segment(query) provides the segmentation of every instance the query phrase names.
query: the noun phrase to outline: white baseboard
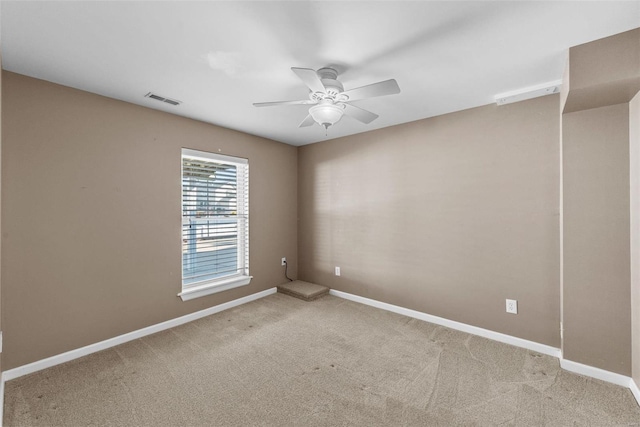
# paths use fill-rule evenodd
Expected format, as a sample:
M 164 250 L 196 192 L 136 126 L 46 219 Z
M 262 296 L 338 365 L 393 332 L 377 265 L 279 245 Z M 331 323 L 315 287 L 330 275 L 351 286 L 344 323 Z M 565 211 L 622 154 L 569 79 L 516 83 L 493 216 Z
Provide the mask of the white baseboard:
M 0 380 L 0 427 L 4 426 L 3 425 L 4 403 L 4 381 L 1 377 Z
M 264 297 L 277 292 L 276 287 L 270 289 L 250 295 L 183 316 L 121 335 L 96 343 L 60 354 L 25 365 L 14 368 L 3 372 L 0 382 L 4 387 L 4 382 L 82 357 L 103 350 L 152 334 L 190 322 Z
M 367 298 L 331 289 L 330 294 L 335 296 L 403 315 L 450 328 L 496 341 L 523 348 L 554 357 L 560 358 L 562 351 L 558 348 L 519 338 L 493 331 L 436 316 L 390 304 Z
M 632 378 L 630 381 L 630 385 L 629 387 L 637 402 L 640 407 L 640 390 L 638 386 L 634 380 Z
M 342 298 L 392 312 L 421 320 L 482 337 L 545 354 L 559 359 L 561 368 L 565 370 L 611 383 L 630 389 L 640 406 L 640 389 L 632 378 L 619 374 L 564 359 L 560 349 L 535 342 L 519 338 L 439 317 L 367 298 L 332 289 L 329 294 Z
M 571 372 L 590 377 L 625 387 L 630 388 L 631 377 L 615 373 L 591 366 L 561 358 L 560 363 L 561 368 Z
M 336 290 L 330 290 L 331 295 L 414 318 L 486 338 L 545 354 L 559 359 L 561 367 L 566 370 L 629 388 L 640 406 L 640 389 L 632 378 L 568 360 L 563 360 L 560 349 L 542 344 L 443 318 L 363 297 Z M 276 287 L 177 318 L 144 328 L 103 341 L 2 372 L 0 380 L 0 427 L 2 427 L 4 400 L 4 382 L 57 365 L 149 335 L 199 319 L 267 296 L 277 292 Z

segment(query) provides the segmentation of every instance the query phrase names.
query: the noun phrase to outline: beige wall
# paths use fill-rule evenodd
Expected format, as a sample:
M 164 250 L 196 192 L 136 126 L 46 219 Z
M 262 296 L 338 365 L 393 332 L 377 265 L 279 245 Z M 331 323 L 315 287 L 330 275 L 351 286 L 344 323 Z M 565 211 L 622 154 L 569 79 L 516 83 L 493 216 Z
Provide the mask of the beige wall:
M 636 29 L 572 48 L 564 85 L 570 86 L 562 120 L 563 219 L 562 252 L 563 279 L 562 310 L 564 327 L 563 356 L 567 359 L 625 375 L 631 375 L 631 301 L 632 237 L 630 209 L 631 198 L 636 196 L 633 189 L 634 169 L 629 167 L 635 152 L 630 140 L 630 102 L 640 88 L 640 29 Z
M 563 115 L 563 124 L 564 263 L 564 305 L 563 309 L 564 339 L 564 358 L 625 375 L 631 375 L 630 356 L 630 256 L 629 235 L 630 231 L 629 200 L 629 111 L 626 103 L 566 114 Z
M 286 255 L 295 278 L 300 253 L 300 277 L 341 290 L 558 347 L 561 308 L 565 324 L 564 358 L 640 379 L 640 291 L 636 241 L 640 218 L 630 216 L 640 180 L 633 167 L 640 150 L 640 97 L 626 103 L 639 85 L 640 29 L 572 49 L 562 94 L 499 107 L 487 106 L 303 147 L 294 147 L 10 73 L 0 73 L 2 116 L 1 131 L 2 322 L 5 338 L 2 369 L 11 368 L 272 287 L 284 281 L 280 258 Z M 250 158 L 251 176 L 251 274 L 255 277 L 252 285 L 184 303 L 175 295 L 180 289 L 180 150 L 182 146 Z M 504 298 L 518 298 L 520 313 L 514 317 L 504 312 Z M 334 265 L 342 267 L 342 277 L 333 276 Z
M 564 111 L 565 113 L 629 102 L 640 89 L 640 28 L 635 29 L 571 48 L 569 53 L 571 90 Z
M 1 218 L 1 181 L 1 175 L 2 141 L 2 73 L 2 56 L 0 51 L 0 240 L 2 235 Z M 1 322 L 3 312 L 2 307 L 2 303 L 1 299 L 0 300 L 0 331 L 2 331 L 2 320 Z M 0 372 L 2 372 L 2 353 L 0 353 Z M 0 261 L 0 298 L 1 298 L 1 265 Z M 1 261 L 1 243 L 0 245 L 0 259 Z
M 567 56 L 560 94 L 560 105 L 558 113 L 559 127 L 558 131 L 559 167 L 559 216 L 559 249 L 560 253 L 559 266 L 560 300 L 559 299 L 560 309 L 560 328 L 562 331 L 563 307 L 564 307 L 563 300 L 564 295 L 563 288 L 564 267 L 562 254 L 564 250 L 562 228 L 563 230 L 563 194 L 562 177 L 563 173 L 562 142 L 562 114 L 566 105 L 570 89 L 570 62 Z M 561 340 L 560 345 L 561 353 L 563 350 L 563 334 L 561 330 Z
M 491 105 L 299 148 L 299 266 L 301 278 L 355 294 L 553 346 L 559 347 L 559 95 L 555 95 L 499 107 Z M 519 315 L 505 313 L 505 298 L 519 300 Z M 341 277 L 334 276 L 334 266 L 341 266 Z
M 636 383 L 640 386 L 640 93 L 638 93 L 629 104 L 629 127 L 631 189 L 630 193 L 631 231 L 631 309 L 632 323 L 631 327 L 632 337 L 632 375 Z
M 3 77 L 2 182 L 2 290 L 5 303 L 2 314 L 5 339 L 3 369 L 9 369 L 285 283 L 280 257 L 288 257 L 291 275 L 296 276 L 297 259 L 296 212 L 297 151 L 294 147 L 4 71 Z M 181 146 L 249 158 L 250 171 L 250 273 L 255 277 L 249 286 L 182 303 L 176 295 L 181 289 L 180 167 Z

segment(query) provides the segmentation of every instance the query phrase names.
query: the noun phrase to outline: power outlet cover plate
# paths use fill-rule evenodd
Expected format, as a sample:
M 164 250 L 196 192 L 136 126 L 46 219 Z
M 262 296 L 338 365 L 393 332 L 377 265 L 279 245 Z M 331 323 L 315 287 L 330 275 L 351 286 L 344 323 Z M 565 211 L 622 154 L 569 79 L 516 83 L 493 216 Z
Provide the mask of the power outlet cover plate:
M 513 314 L 517 314 L 518 310 L 517 304 L 517 300 L 506 299 L 506 312 L 509 313 Z

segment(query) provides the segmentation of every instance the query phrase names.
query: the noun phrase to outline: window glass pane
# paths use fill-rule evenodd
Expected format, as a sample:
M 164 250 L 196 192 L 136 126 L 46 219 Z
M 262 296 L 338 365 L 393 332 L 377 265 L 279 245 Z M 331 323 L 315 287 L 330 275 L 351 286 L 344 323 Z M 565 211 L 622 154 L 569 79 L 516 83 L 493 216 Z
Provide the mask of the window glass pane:
M 246 253 L 248 220 L 246 216 L 246 185 L 244 181 L 247 165 L 224 162 L 206 158 L 208 153 L 199 153 L 203 156 L 190 156 L 183 153 L 182 176 L 182 242 L 183 287 L 214 279 L 246 273 Z

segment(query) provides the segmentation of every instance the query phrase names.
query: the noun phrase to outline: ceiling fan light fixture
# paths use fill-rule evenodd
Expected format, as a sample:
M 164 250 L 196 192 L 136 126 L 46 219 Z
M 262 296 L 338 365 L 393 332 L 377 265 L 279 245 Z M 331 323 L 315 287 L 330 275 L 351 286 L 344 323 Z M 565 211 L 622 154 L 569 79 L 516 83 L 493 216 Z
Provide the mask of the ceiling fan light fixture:
M 307 68 L 292 67 L 291 69 L 309 89 L 309 99 L 305 100 L 268 102 L 254 103 L 253 105 L 257 107 L 291 105 L 303 105 L 316 104 L 309 109 L 309 113 L 299 125 L 298 128 L 306 128 L 316 123 L 327 129 L 339 121 L 345 114 L 364 124 L 368 124 L 380 116 L 349 103 L 350 102 L 370 98 L 396 94 L 400 93 L 400 88 L 395 80 L 391 79 L 359 87 L 345 91 L 341 82 L 337 80 L 338 74 L 335 69 L 326 67 L 318 70 Z
M 309 109 L 309 114 L 311 115 L 315 122 L 325 127 L 325 129 L 334 124 L 340 120 L 344 114 L 344 108 L 341 106 L 333 103 L 329 101 L 330 102 L 323 102 L 314 106 Z

